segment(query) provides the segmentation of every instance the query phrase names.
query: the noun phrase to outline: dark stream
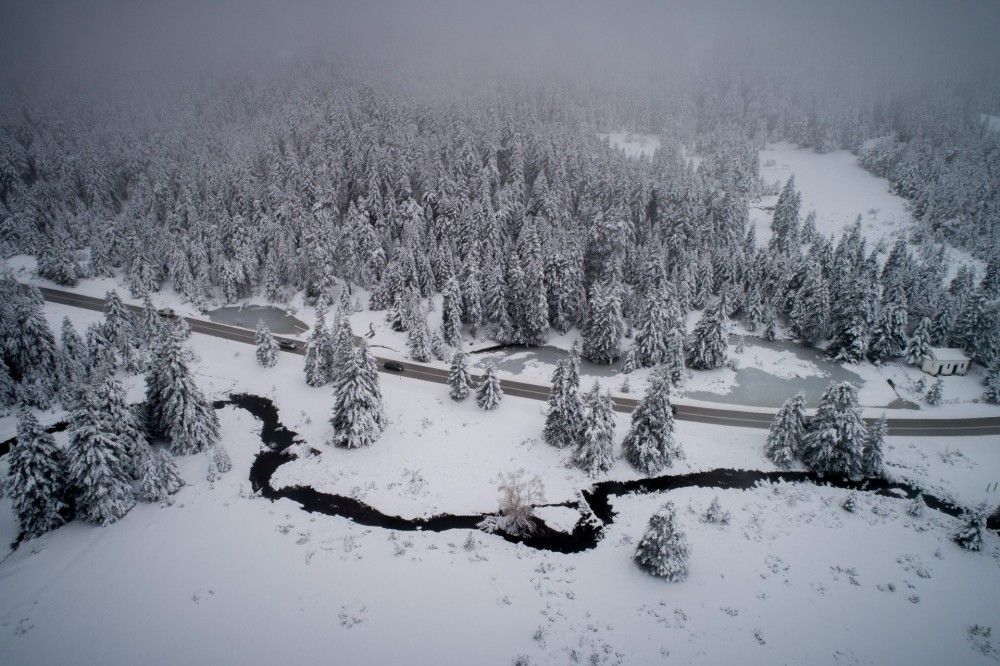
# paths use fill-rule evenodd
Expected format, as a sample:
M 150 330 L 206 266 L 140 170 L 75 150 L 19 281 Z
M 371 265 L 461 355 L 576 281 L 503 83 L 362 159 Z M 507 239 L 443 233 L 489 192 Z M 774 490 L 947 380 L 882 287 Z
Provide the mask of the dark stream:
M 689 487 L 715 488 L 725 490 L 744 490 L 768 482 L 808 483 L 873 493 L 887 497 L 912 499 L 920 493 L 927 507 L 953 517 L 962 516 L 966 511 L 963 507 L 928 494 L 913 485 L 881 479 L 868 479 L 860 481 L 821 477 L 812 472 L 794 471 L 763 471 L 720 468 L 712 470 L 623 481 L 601 481 L 582 491 L 583 501 L 543 506 L 563 506 L 579 510 L 581 517 L 570 533 L 553 529 L 539 519 L 535 519 L 535 531 L 528 536 L 515 536 L 497 532 L 503 539 L 538 549 L 562 553 L 578 553 L 594 548 L 603 536 L 604 527 L 613 523 L 616 515 L 611 506 L 611 497 L 632 494 L 648 494 Z M 288 429 L 279 421 L 277 409 L 269 399 L 249 394 L 231 394 L 229 399 L 213 402 L 215 409 L 232 406 L 244 409 L 262 422 L 261 439 L 266 447 L 258 453 L 250 468 L 250 481 L 254 491 L 271 500 L 286 498 L 298 503 L 305 511 L 343 517 L 361 525 L 401 531 L 420 531 L 475 530 L 482 521 L 494 514 L 440 514 L 424 518 L 406 518 L 384 513 L 358 500 L 345 496 L 321 492 L 305 485 L 276 489 L 271 484 L 271 477 L 280 466 L 297 458 L 287 450 L 291 445 L 302 442 L 297 433 Z M 1000 511 L 996 511 L 987 520 L 987 528 L 1000 531 Z M 60 422 L 47 427 L 49 433 L 66 430 L 67 422 Z M 0 443 L 0 455 L 8 452 L 16 437 Z
M 910 484 L 880 479 L 856 481 L 820 477 L 813 472 L 791 471 L 769 471 L 721 469 L 624 481 L 601 481 L 582 492 L 583 503 L 570 502 L 560 505 L 577 509 L 582 515 L 571 533 L 555 530 L 536 518 L 536 529 L 531 535 L 519 537 L 498 533 L 502 538 L 534 548 L 563 553 L 576 553 L 594 548 L 603 536 L 604 527 L 613 523 L 616 515 L 611 506 L 610 497 L 631 494 L 645 494 L 689 487 L 708 487 L 722 489 L 750 489 L 760 483 L 773 482 L 807 483 L 868 492 L 895 498 L 912 498 L 920 494 L 929 508 L 957 518 L 965 513 L 965 508 L 928 494 Z M 250 480 L 254 491 L 271 500 L 286 498 L 298 503 L 304 510 L 347 518 L 361 525 L 404 531 L 422 531 L 471 530 L 491 514 L 441 514 L 423 518 L 407 518 L 386 514 L 353 498 L 320 492 L 310 487 L 298 486 L 276 489 L 270 483 L 273 474 L 280 466 L 296 458 L 286 450 L 294 443 L 302 441 L 295 432 L 287 429 L 279 421 L 277 409 L 269 399 L 247 394 L 232 394 L 229 400 L 213 403 L 217 409 L 229 405 L 244 409 L 262 421 L 261 439 L 267 448 L 259 452 L 251 467 Z M 988 528 L 1000 530 L 1000 513 L 994 513 L 987 521 Z

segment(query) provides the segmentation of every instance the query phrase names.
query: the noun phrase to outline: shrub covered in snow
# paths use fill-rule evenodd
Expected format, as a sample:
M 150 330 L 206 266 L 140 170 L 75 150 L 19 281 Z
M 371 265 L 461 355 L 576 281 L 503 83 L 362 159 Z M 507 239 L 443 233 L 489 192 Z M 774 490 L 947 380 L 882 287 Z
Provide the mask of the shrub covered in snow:
M 672 502 L 667 502 L 650 518 L 647 528 L 639 543 L 634 556 L 635 561 L 645 572 L 672 582 L 677 582 L 686 578 L 688 571 L 689 547 L 685 535 L 675 525 L 675 509 Z
M 498 515 L 486 518 L 479 526 L 487 532 L 500 531 L 515 536 L 521 536 L 533 533 L 536 527 L 533 512 L 533 505 L 544 501 L 544 486 L 538 475 L 528 478 L 525 469 L 518 470 L 500 476 Z

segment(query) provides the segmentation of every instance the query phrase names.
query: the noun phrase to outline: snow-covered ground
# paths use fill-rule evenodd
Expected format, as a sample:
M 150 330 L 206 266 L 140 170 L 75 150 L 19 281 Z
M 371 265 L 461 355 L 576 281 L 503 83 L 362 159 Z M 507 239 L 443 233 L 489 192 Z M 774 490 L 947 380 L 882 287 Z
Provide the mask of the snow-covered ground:
M 840 509 L 846 491 L 809 485 L 778 484 L 741 492 L 691 489 L 613 499 L 618 516 L 596 548 L 573 556 L 535 550 L 475 531 L 393 532 L 303 511 L 289 500 L 272 503 L 249 495 L 248 468 L 259 447 L 259 423 L 243 411 L 228 406 L 219 413 L 234 469 L 213 485 L 204 480 L 208 459 L 197 455 L 180 461 L 187 484 L 167 507 L 140 505 L 117 524 L 102 529 L 73 523 L 23 545 L 0 562 L 0 664 L 128 664 L 329 662 L 510 664 L 523 655 L 533 663 L 794 663 L 997 663 L 1000 599 L 987 591 L 1000 588 L 1000 538 L 988 533 L 985 553 L 963 552 L 948 539 L 960 521 L 928 510 L 921 519 L 905 514 L 906 501 L 860 494 L 856 514 Z M 543 478 L 546 503 L 569 500 L 590 481 L 566 464 L 567 454 L 541 444 L 542 403 L 507 396 L 498 412 L 486 412 L 448 400 L 446 386 L 381 375 L 391 427 L 371 450 L 345 451 L 326 447 L 331 390 L 304 385 L 301 357 L 284 354 L 273 369 L 257 368 L 251 346 L 194 334 L 198 382 L 213 399 L 237 390 L 271 397 L 282 421 L 322 453 L 278 469 L 274 483 L 309 483 L 320 489 L 354 495 L 384 512 L 413 516 L 452 511 L 468 513 L 495 509 L 497 474 L 522 467 Z M 988 488 L 1000 466 L 995 436 L 957 439 L 893 437 L 887 442 L 889 471 L 968 505 L 1000 501 Z M 687 453 L 675 472 L 724 467 L 771 469 L 761 454 L 765 431 L 678 422 L 677 435 Z M 669 498 L 692 547 L 689 579 L 671 585 L 643 574 L 630 559 L 650 513 Z M 67 313 L 80 328 L 100 314 L 49 303 L 45 311 L 54 325 Z M 732 515 L 729 525 L 705 524 L 700 516 L 715 495 Z M 9 544 L 15 531 L 8 499 L 0 500 L 0 536 Z M 573 523 L 565 508 L 546 508 L 542 514 L 559 529 Z M 631 478 L 635 473 L 620 461 L 608 477 Z M 990 638 L 969 634 L 973 624 L 993 627 Z M 141 397 L 142 378 L 129 378 L 132 400 Z M 618 443 L 625 434 L 628 416 L 616 414 Z
M 651 157 L 660 145 L 660 139 L 657 135 L 628 132 L 624 131 L 597 134 L 599 139 L 608 141 L 611 147 L 622 151 L 630 157 L 639 157 L 644 156 Z
M 766 145 L 759 153 L 760 175 L 765 183 L 778 183 L 782 186 L 793 173 L 795 184 L 801 195 L 800 213 L 803 218 L 812 210 L 817 212 L 816 227 L 819 234 L 839 236 L 842 230 L 851 225 L 861 216 L 863 235 L 873 245 L 883 239 L 888 245 L 912 229 L 914 221 L 908 209 L 906 200 L 890 191 L 888 181 L 872 174 L 861 167 L 852 152 L 841 150 L 820 154 L 809 148 L 801 148 L 786 141 Z M 755 224 L 759 242 L 766 242 L 770 237 L 770 224 L 777 195 L 768 195 L 750 204 L 750 221 Z M 952 272 L 964 263 L 980 271 L 983 264 L 965 252 L 949 246 L 945 250 Z

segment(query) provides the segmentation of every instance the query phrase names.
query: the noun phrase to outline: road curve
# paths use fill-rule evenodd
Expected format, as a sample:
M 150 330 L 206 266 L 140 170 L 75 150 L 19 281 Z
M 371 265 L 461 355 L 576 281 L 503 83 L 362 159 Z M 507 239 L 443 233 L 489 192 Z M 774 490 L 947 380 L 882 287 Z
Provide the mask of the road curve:
M 940 418 L 918 418 L 894 417 L 888 419 L 889 434 L 895 436 L 971 436 L 1000 435 L 1000 417 Z M 767 429 L 773 419 L 774 411 L 745 411 L 738 408 L 722 408 L 678 403 L 674 405 L 676 419 L 719 425 Z M 403 378 L 447 384 L 449 370 L 412 362 L 380 357 L 376 357 L 380 371 Z M 200 319 L 184 317 L 193 332 L 249 344 L 255 344 L 255 331 L 235 326 L 221 324 Z M 38 287 L 46 301 L 98 311 L 103 311 L 105 300 L 47 287 Z M 505 394 L 543 401 L 548 399 L 550 386 L 505 379 L 501 381 Z M 613 397 L 614 409 L 620 412 L 631 412 L 639 402 L 634 398 Z M 297 349 L 282 351 L 304 355 L 305 349 L 301 342 L 291 338 L 275 336 L 278 341 L 299 342 Z M 403 373 L 387 370 L 382 365 L 389 360 L 398 362 L 404 369 Z M 141 307 L 125 304 L 131 312 L 141 312 Z M 482 375 L 472 375 L 477 381 Z

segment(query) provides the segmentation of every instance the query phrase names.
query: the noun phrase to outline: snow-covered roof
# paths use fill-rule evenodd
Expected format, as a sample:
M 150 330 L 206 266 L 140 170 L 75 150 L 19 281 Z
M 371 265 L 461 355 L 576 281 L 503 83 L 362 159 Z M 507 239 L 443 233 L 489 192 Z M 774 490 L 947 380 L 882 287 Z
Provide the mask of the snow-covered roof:
M 962 349 L 949 347 L 931 347 L 930 350 L 931 357 L 936 360 L 943 361 L 969 361 L 969 358 Z

